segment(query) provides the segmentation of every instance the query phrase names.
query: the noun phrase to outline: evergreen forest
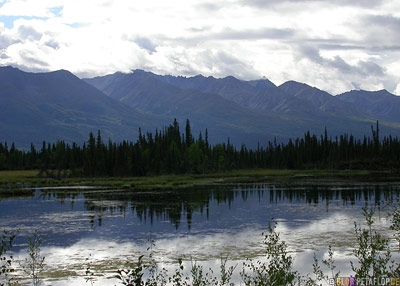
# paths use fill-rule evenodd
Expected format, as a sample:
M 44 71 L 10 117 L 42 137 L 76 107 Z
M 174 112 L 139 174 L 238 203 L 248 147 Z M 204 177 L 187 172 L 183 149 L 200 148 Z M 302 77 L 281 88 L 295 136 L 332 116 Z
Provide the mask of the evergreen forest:
M 186 121 L 185 129 L 181 132 L 178 122 L 174 120 L 173 124 L 151 133 L 142 134 L 140 128 L 137 142 L 124 141 L 116 143 L 111 140 L 104 141 L 99 130 L 96 135 L 90 133 L 88 141 L 81 145 L 75 143 L 69 144 L 63 141 L 52 143 L 43 142 L 41 149 L 32 144 L 29 150 L 18 150 L 13 142 L 10 147 L 7 142 L 0 143 L 0 170 L 24 170 L 35 169 L 40 170 L 41 175 L 55 174 L 59 177 L 74 177 L 85 176 L 89 177 L 106 176 L 140 176 L 164 174 L 193 173 L 208 173 L 242 169 L 261 168 L 290 169 L 352 169 L 391 170 L 400 168 L 400 138 L 389 136 L 380 139 L 379 132 L 379 123 L 371 127 L 372 134 L 363 138 L 356 138 L 352 135 L 344 134 L 333 138 L 329 136 L 327 130 L 319 136 L 306 132 L 302 138 L 291 139 L 284 143 L 270 142 L 266 144 L 261 144 L 255 149 L 250 149 L 243 145 L 239 148 L 232 145 L 228 139 L 225 143 L 211 145 L 208 140 L 208 131 L 195 136 L 191 132 L 190 120 Z

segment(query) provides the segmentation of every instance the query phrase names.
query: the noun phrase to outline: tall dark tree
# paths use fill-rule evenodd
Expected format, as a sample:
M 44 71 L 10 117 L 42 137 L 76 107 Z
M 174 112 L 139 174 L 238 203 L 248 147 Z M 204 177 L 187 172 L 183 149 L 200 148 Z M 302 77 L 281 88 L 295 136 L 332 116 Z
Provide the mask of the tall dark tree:
M 186 122 L 185 135 L 185 141 L 188 148 L 194 141 L 191 133 L 191 129 L 189 120 L 188 118 Z
M 68 176 L 141 176 L 168 173 L 186 173 L 190 172 L 199 173 L 225 171 L 234 169 L 253 168 L 295 168 L 299 169 L 320 168 L 372 169 L 382 168 L 391 169 L 400 169 L 400 141 L 397 137 L 387 136 L 381 139 L 379 135 L 379 123 L 372 129 L 372 138 L 366 137 L 358 139 L 350 134 L 344 134 L 334 138 L 328 137 L 327 130 L 318 137 L 309 132 L 305 133 L 303 138 L 297 138 L 285 144 L 275 141 L 266 143 L 264 147 L 259 144 L 255 150 L 249 149 L 243 145 L 238 149 L 230 143 L 229 138 L 226 144 L 209 145 L 207 128 L 205 132 L 205 141 L 200 133 L 197 140 L 193 137 L 189 120 L 187 122 L 184 135 L 179 132 L 179 123 L 175 120 L 172 124 L 156 132 L 143 134 L 139 129 L 139 136 L 136 142 L 124 142 L 116 143 L 109 140 L 107 146 L 103 141 L 99 130 L 96 138 L 90 132 L 88 141 L 81 146 L 73 142 L 72 146 L 62 141 L 52 144 L 44 142 L 39 152 L 33 144 L 29 150 L 18 150 L 13 143 L 9 150 L 7 143 L 0 143 L 0 170 L 25 169 L 41 169 L 40 175 L 53 175 L 56 179 Z

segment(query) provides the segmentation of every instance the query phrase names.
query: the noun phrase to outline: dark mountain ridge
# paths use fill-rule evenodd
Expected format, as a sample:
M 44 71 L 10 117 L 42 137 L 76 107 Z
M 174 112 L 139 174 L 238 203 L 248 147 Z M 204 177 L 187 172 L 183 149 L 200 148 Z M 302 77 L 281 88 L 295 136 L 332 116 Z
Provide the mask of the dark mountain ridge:
M 84 82 L 68 71 L 63 70 L 47 73 L 27 73 L 11 67 L 0 67 L 0 104 L 2 111 L 0 115 L 0 140 L 12 142 L 25 146 L 31 142 L 37 144 L 43 140 L 55 142 L 57 140 L 75 141 L 81 143 L 86 140 L 89 133 L 101 130 L 106 138 L 110 137 L 119 140 L 126 138 L 133 138 L 137 136 L 139 126 L 146 130 L 151 130 L 163 123 L 159 117 L 143 114 L 105 95 L 97 89 Z
M 117 99 L 143 111 L 154 114 L 173 115 L 182 120 L 183 116 L 193 117 L 195 125 L 205 125 L 210 128 L 215 125 L 241 127 L 250 130 L 249 134 L 258 131 L 271 137 L 286 138 L 300 136 L 307 130 L 316 133 L 322 133 L 326 125 L 332 135 L 351 133 L 359 137 L 370 133 L 370 125 L 380 119 L 384 132 L 397 134 L 400 127 L 392 117 L 389 122 L 379 114 L 363 109 L 358 105 L 341 100 L 340 96 L 334 96 L 326 92 L 302 83 L 291 81 L 285 83 L 278 87 L 268 80 L 248 81 L 239 80 L 231 76 L 223 78 L 206 77 L 199 75 L 192 77 L 173 76 L 169 75 L 163 76 L 140 70 L 136 70 L 128 74 L 117 73 L 112 75 L 85 80 L 111 97 Z M 235 138 L 235 130 L 230 134 Z
M 340 99 L 340 100 L 350 105 L 362 110 L 369 116 L 373 118 L 378 118 L 381 120 L 391 121 L 396 122 L 400 122 L 400 97 L 390 93 L 386 90 L 372 91 L 354 90 L 336 96 Z
M 249 147 L 256 147 L 258 142 L 262 145 L 275 138 L 280 142 L 303 135 L 308 129 L 311 133 L 322 134 L 326 126 L 331 136 L 347 133 L 360 137 L 370 134 L 370 125 L 380 120 L 382 134 L 400 135 L 399 98 L 385 91 L 372 92 L 356 91 L 335 96 L 302 83 L 288 82 L 278 87 L 268 80 L 243 81 L 230 76 L 222 79 L 211 77 L 197 76 L 188 78 L 156 75 L 139 69 L 129 74 L 117 73 L 101 77 L 81 80 L 71 73 L 64 70 L 47 73 L 27 73 L 11 67 L 0 67 L 0 141 L 16 142 L 19 146 L 29 146 L 30 143 L 41 144 L 42 140 L 54 142 L 58 140 L 81 143 L 87 140 L 89 132 L 101 130 L 104 139 L 111 138 L 116 141 L 125 140 L 133 140 L 137 137 L 138 129 L 153 131 L 168 125 L 177 117 L 183 132 L 185 120 L 189 118 L 195 135 L 208 128 L 209 139 L 211 143 L 225 142 L 229 138 L 232 143 L 239 147 L 243 142 Z
M 143 112 L 165 116 L 171 118 L 177 118 L 182 123 L 189 117 L 195 134 L 208 128 L 210 136 L 210 141 L 214 143 L 225 141 L 230 138 L 233 143 L 237 145 L 244 143 L 255 146 L 259 142 L 273 139 L 275 136 L 282 139 L 287 138 L 287 131 L 292 128 L 290 121 L 276 118 L 267 114 L 258 114 L 236 103 L 216 94 L 205 91 L 199 91 L 194 88 L 182 89 L 175 84 L 170 84 L 168 80 L 160 80 L 160 76 L 139 70 L 131 74 L 125 74 L 117 73 L 106 77 L 106 82 L 100 77 L 92 79 L 86 81 L 103 90 L 106 94 Z
M 251 110 L 263 112 L 273 112 L 280 116 L 284 115 L 308 118 L 311 115 L 315 117 L 331 115 L 336 116 L 344 116 L 354 118 L 366 118 L 370 120 L 392 121 L 400 122 L 400 114 L 392 114 L 388 115 L 378 111 L 380 109 L 370 105 L 377 103 L 385 105 L 395 103 L 395 107 L 400 103 L 400 99 L 394 95 L 385 91 L 386 96 L 380 92 L 360 91 L 373 97 L 375 93 L 382 95 L 378 100 L 368 100 L 369 104 L 368 108 L 363 108 L 356 102 L 343 95 L 335 96 L 327 92 L 303 83 L 288 81 L 278 87 L 267 79 L 248 81 L 239 80 L 231 76 L 223 78 L 206 77 L 199 75 L 192 77 L 173 76 L 169 75 L 163 76 L 140 70 L 136 70 L 129 74 L 118 73 L 111 75 L 85 80 L 111 97 L 134 102 L 129 104 L 137 105 L 137 101 L 132 99 L 139 94 L 126 84 L 132 85 L 145 91 L 147 85 L 165 83 L 170 85 L 162 87 L 164 93 L 169 93 L 170 89 L 174 95 L 177 87 L 182 90 L 191 90 L 218 95 L 241 106 Z M 125 86 L 120 82 L 125 81 Z

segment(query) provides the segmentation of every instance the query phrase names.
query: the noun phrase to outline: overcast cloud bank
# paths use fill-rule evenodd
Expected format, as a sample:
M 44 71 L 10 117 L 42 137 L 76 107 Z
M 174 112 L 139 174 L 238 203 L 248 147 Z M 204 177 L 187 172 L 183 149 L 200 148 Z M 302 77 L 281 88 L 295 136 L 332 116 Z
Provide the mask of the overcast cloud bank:
M 125 72 L 140 68 L 156 73 L 191 76 L 199 74 L 221 77 L 231 75 L 246 80 L 266 77 L 278 85 L 289 80 L 301 81 L 336 94 L 352 89 L 378 90 L 383 88 L 400 95 L 400 11 L 400 2 L 395 0 L 338 0 L 334 1 L 310 0 L 225 0 L 209 2 L 198 0 L 179 1 L 175 0 L 138 1 L 60 0 L 0 0 L 0 65 L 12 65 L 27 71 L 50 71 L 60 69 L 67 69 L 81 77 L 89 77 L 108 74 L 118 71 Z

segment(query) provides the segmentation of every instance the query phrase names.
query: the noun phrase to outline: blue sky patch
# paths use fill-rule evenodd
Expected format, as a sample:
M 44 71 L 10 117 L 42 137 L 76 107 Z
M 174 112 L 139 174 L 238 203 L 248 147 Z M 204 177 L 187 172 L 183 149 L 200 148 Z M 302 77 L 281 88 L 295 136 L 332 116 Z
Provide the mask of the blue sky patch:
M 61 16 L 61 12 L 63 9 L 63 7 L 61 6 L 57 7 L 55 7 L 50 9 L 50 13 L 51 11 L 56 17 L 60 17 Z
M 74 23 L 70 24 L 66 24 L 69 26 L 73 28 L 78 28 L 82 26 L 81 24 L 77 23 Z
M 30 20 L 34 19 L 45 20 L 49 18 L 43 17 L 36 17 L 18 16 L 0 16 L 0 22 L 2 22 L 6 28 L 10 29 L 13 28 L 14 22 L 15 20 L 22 19 Z

